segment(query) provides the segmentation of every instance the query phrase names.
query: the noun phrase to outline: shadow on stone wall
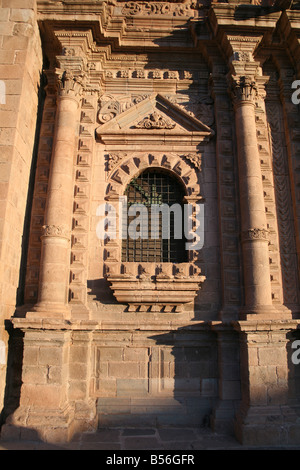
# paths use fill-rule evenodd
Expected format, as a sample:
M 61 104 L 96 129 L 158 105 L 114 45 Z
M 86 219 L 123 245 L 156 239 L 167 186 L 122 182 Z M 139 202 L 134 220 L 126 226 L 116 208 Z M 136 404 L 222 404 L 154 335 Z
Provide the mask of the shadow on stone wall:
M 140 332 L 132 332 L 134 337 L 133 344 L 124 346 L 116 341 L 115 350 L 119 357 L 124 357 L 123 364 L 118 357 L 118 362 L 110 361 L 108 367 L 112 370 L 116 367 L 116 377 L 108 377 L 115 381 L 115 392 L 99 398 L 97 406 L 100 427 L 113 426 L 162 426 L 209 427 L 211 414 L 218 398 L 218 368 L 216 335 L 209 328 L 201 327 L 195 330 L 190 326 L 173 331 L 162 332 L 141 336 Z M 143 342 L 148 348 L 148 362 L 143 363 L 141 352 Z M 128 374 L 130 369 L 143 370 L 143 374 L 133 376 Z M 101 363 L 98 368 L 105 368 L 105 362 Z M 137 362 L 137 354 L 140 354 L 140 362 Z M 106 352 L 103 346 L 102 359 Z
M 11 323 L 7 319 L 5 327 L 9 334 L 6 381 L 6 384 L 4 400 L 4 405 L 0 415 L 0 429 L 5 422 L 8 416 L 14 412 L 19 406 L 22 381 L 23 346 L 23 340 L 24 334 L 19 330 L 13 329 Z

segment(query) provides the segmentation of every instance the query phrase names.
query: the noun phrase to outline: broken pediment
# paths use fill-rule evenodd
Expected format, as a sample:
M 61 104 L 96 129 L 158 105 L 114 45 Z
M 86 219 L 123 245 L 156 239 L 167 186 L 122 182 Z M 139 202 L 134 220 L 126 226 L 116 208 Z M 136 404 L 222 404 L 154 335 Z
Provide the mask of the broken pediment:
M 212 129 L 180 107 L 161 95 L 159 94 L 147 97 L 119 114 L 116 114 L 113 118 L 96 129 L 96 134 L 99 139 L 104 142 L 108 142 L 117 137 L 121 138 L 126 136 L 127 142 L 131 135 L 133 138 L 144 137 L 151 140 L 151 137 L 155 138 L 159 135 L 170 136 L 170 138 L 188 136 L 192 136 L 195 143 L 208 139 L 215 134 Z

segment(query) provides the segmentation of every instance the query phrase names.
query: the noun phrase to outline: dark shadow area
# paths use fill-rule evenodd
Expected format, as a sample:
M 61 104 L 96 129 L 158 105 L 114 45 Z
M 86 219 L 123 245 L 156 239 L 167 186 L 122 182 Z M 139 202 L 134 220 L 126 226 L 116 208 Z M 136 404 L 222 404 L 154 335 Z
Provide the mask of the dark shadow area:
M 112 305 L 117 304 L 119 305 L 117 301 L 113 295 L 113 293 L 109 286 L 109 282 L 104 278 L 99 278 L 101 279 L 89 280 L 87 282 L 88 292 L 88 296 L 94 301 L 99 302 L 103 304 L 110 304 Z
M 4 399 L 4 405 L 0 415 L 0 429 L 5 422 L 8 416 L 14 412 L 19 406 L 22 381 L 23 344 L 23 339 L 24 335 L 22 331 L 14 329 L 10 321 L 6 321 L 5 327 L 9 335 L 7 364 L 6 385 Z
M 260 17 L 262 16 L 266 16 L 273 13 L 288 10 L 296 10 L 300 8 L 300 2 L 296 0 L 263 0 L 260 5 L 248 4 L 246 3 L 237 5 L 235 10 L 234 19 L 238 21 L 242 21 L 247 19 Z
M 205 326 L 198 325 L 198 328 L 188 327 L 166 333 L 150 336 L 150 339 L 155 340 L 159 351 L 159 385 L 161 393 L 167 392 L 173 395 L 173 399 L 178 404 L 170 414 L 164 412 L 157 417 L 158 424 L 163 425 L 188 426 L 199 428 L 210 428 L 210 418 L 218 397 L 218 368 L 217 345 L 215 333 Z
M 101 371 L 105 370 L 107 360 L 111 369 L 117 369 L 116 377 L 111 377 L 117 393 L 105 395 L 101 389 L 101 381 L 105 378 L 99 376 L 99 391 L 104 394 L 98 401 L 97 406 L 100 428 L 113 427 L 159 428 L 164 427 L 210 429 L 210 421 L 213 410 L 218 398 L 218 373 L 217 342 L 216 335 L 205 323 L 170 331 L 145 334 L 132 332 L 132 346 L 115 342 L 115 347 L 99 348 L 101 360 L 99 366 Z M 104 358 L 106 354 L 113 354 L 117 359 Z M 128 372 L 136 368 L 136 373 Z M 123 361 L 120 362 L 120 357 L 124 357 Z
M 286 349 L 287 353 L 288 369 L 288 400 L 291 406 L 295 411 L 295 413 L 300 417 L 300 328 L 295 330 L 291 331 L 286 335 L 288 340 Z M 300 428 L 299 430 L 299 443 L 300 441 Z
M 23 227 L 22 244 L 21 258 L 19 274 L 19 281 L 17 290 L 16 307 L 18 307 L 24 304 L 25 284 L 27 269 L 27 264 L 29 240 L 30 234 L 31 216 L 35 185 L 36 171 L 38 156 L 38 152 L 40 137 L 40 133 L 44 108 L 45 99 L 46 97 L 45 88 L 47 81 L 43 72 L 40 78 L 40 84 L 38 92 L 38 104 L 35 135 L 29 179 L 28 186 L 27 198 L 24 221 Z M 44 58 L 43 71 L 47 65 Z

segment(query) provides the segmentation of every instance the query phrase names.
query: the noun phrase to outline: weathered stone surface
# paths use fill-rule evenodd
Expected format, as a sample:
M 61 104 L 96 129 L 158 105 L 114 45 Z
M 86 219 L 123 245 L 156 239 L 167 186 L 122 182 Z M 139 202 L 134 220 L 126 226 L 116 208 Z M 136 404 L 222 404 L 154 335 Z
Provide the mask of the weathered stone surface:
M 184 1 L 126 2 L 41 2 L 37 0 L 2 0 L 0 8 L 0 346 L 0 398 L 3 420 L 1 435 L 21 439 L 32 437 L 55 442 L 70 440 L 74 433 L 103 426 L 210 426 L 215 430 L 233 432 L 244 445 L 299 445 L 299 374 L 295 360 L 300 297 L 299 284 L 299 151 L 300 120 L 294 91 L 300 77 L 300 16 L 297 2 L 290 4 L 262 1 L 246 4 Z M 172 259 L 154 258 L 153 237 L 142 246 L 146 258 L 138 257 L 137 245 L 122 242 L 121 202 L 133 187 L 138 203 L 159 205 L 171 186 L 140 187 L 136 180 L 143 174 L 166 175 L 173 181 L 183 206 L 191 208 L 189 228 L 200 245 L 187 251 L 185 262 L 179 262 L 178 248 Z M 128 447 L 146 445 L 143 435 L 138 438 L 126 436 Z M 126 250 L 133 251 L 129 262 Z

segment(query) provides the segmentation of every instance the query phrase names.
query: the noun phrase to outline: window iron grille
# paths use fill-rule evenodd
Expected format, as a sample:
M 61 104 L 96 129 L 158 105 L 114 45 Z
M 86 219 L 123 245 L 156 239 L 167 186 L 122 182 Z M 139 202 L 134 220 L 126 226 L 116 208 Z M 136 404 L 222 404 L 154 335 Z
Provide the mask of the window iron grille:
M 186 240 L 184 236 L 184 217 L 183 204 L 184 192 L 180 183 L 168 173 L 155 169 L 147 169 L 141 173 L 138 177 L 132 179 L 126 189 L 125 194 L 127 197 L 127 214 L 130 207 L 134 204 L 141 204 L 147 208 L 147 211 L 142 211 L 140 218 L 141 223 L 143 223 L 143 217 L 146 216 L 147 237 L 143 236 L 133 239 L 129 235 L 123 240 L 122 247 L 122 262 L 169 262 L 178 263 L 187 261 L 187 252 L 185 248 Z M 175 233 L 175 221 L 174 217 L 178 217 L 178 211 L 177 213 L 171 209 L 168 217 L 163 217 L 162 213 L 153 218 L 153 211 L 163 204 L 167 205 L 170 208 L 174 204 L 181 208 L 180 214 L 181 220 L 181 239 Z M 127 215 L 127 229 L 136 216 Z M 159 226 L 152 226 L 156 220 Z M 155 231 L 156 236 L 152 237 Z

